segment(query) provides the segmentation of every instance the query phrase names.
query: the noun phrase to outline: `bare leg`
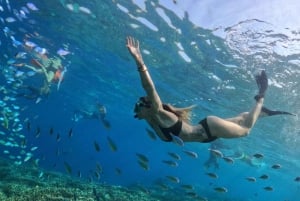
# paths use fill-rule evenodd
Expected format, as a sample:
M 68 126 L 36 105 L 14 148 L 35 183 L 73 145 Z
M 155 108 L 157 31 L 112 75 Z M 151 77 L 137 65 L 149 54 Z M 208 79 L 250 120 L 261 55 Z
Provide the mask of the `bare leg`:
M 217 117 L 211 116 L 207 117 L 209 126 L 211 131 L 212 135 L 223 138 L 229 138 L 242 137 L 248 135 L 251 129 L 254 125 L 257 120 L 260 116 L 260 112 L 263 104 L 263 98 L 256 103 L 256 104 L 250 112 L 245 112 L 236 117 L 226 119 L 222 119 Z
M 264 98 L 260 98 L 256 103 L 255 107 L 251 110 L 245 118 L 244 125 L 240 125 L 250 129 L 253 127 L 259 116 L 261 112 L 261 109 L 263 105 Z
M 267 90 L 268 84 L 268 80 L 265 71 L 262 71 L 260 75 L 256 75 L 256 81 L 259 89 L 259 93 L 255 96 L 256 104 L 253 109 L 249 112 L 241 114 L 241 115 L 234 118 L 226 119 L 222 119 L 218 117 L 212 116 L 207 117 L 207 122 L 209 126 L 212 135 L 215 136 L 223 138 L 233 138 L 240 137 L 248 135 L 251 129 L 254 125 L 260 115 L 264 100 L 265 91 Z
M 264 70 L 259 73 L 261 74 L 255 76 L 255 77 L 257 84 L 259 90 L 258 95 L 255 96 L 256 104 L 256 105 L 249 113 L 245 120 L 244 126 L 250 129 L 253 127 L 256 121 L 259 116 L 260 115 L 264 100 L 265 93 L 268 87 L 268 79 L 266 74 Z
M 227 119 L 223 119 L 215 116 L 208 116 L 207 118 L 207 122 L 212 136 L 216 136 L 222 138 L 235 138 L 247 136 L 254 125 L 259 116 L 262 105 L 263 100 L 258 102 L 257 102 L 255 106 L 250 112 L 246 112 L 236 117 Z

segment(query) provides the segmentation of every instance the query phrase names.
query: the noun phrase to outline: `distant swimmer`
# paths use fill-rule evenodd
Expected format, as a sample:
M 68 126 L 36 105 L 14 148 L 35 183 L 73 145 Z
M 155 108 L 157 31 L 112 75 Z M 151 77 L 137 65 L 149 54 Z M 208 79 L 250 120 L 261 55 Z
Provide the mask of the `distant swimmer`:
M 67 68 L 63 66 L 62 67 L 61 59 L 57 57 L 49 58 L 45 55 L 43 57 L 35 58 L 31 60 L 31 64 L 33 65 L 23 64 L 17 64 L 17 65 L 26 67 L 38 73 L 42 73 L 45 75 L 45 79 L 46 79 L 48 83 L 55 82 L 59 83 L 58 84 L 58 90 L 59 88 L 62 80 L 63 80 L 65 72 L 67 71 Z
M 77 122 L 82 119 L 98 119 L 101 121 L 105 128 L 107 128 L 107 129 L 111 127 L 111 125 L 110 123 L 106 118 L 107 111 L 105 106 L 98 102 L 97 101 L 96 106 L 92 111 L 82 110 L 82 109 L 74 111 L 72 119 L 73 121 Z
M 51 91 L 50 84 L 46 81 L 45 80 L 43 86 L 39 87 L 30 86 L 28 85 L 24 85 L 20 87 L 21 91 L 21 92 L 17 94 L 17 97 L 23 97 L 27 99 L 30 99 L 35 100 L 35 103 L 39 103 L 42 99 L 43 98 L 47 98 L 49 95 Z
M 186 142 L 200 142 L 204 143 L 211 142 L 219 138 L 235 138 L 247 136 L 250 132 L 256 121 L 261 116 L 267 116 L 281 114 L 294 115 L 290 113 L 270 110 L 263 107 L 265 93 L 268 87 L 268 79 L 265 71 L 263 70 L 255 76 L 259 91 L 255 98 L 256 102 L 251 111 L 242 113 L 235 117 L 225 119 L 215 116 L 208 116 L 202 120 L 196 125 L 190 125 L 189 119 L 191 110 L 195 107 L 194 105 L 184 108 L 177 108 L 169 104 L 166 104 L 162 102 L 153 82 L 147 67 L 144 62 L 140 51 L 139 42 L 132 37 L 128 37 L 126 45 L 130 54 L 131 54 L 136 63 L 142 85 L 146 93 L 146 96 L 142 97 L 136 102 L 134 110 L 136 119 L 144 119 L 154 130 L 161 139 L 168 142 L 173 141 L 174 136 L 181 139 Z

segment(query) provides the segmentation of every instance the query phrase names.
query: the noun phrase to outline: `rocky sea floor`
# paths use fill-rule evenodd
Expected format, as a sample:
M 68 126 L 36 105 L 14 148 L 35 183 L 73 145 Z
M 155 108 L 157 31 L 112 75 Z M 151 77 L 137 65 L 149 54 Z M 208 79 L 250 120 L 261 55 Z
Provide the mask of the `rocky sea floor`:
M 70 175 L 58 172 L 43 171 L 35 165 L 30 165 L 26 164 L 20 165 L 16 165 L 11 161 L 6 159 L 0 158 L 0 201 L 184 201 L 242 201 L 239 199 L 229 198 L 228 196 L 212 195 L 201 196 L 190 189 L 190 190 L 183 191 L 182 189 L 168 186 L 157 183 L 150 187 L 145 187 L 138 184 L 133 184 L 129 186 L 119 186 L 92 182 L 82 179 L 71 177 Z M 247 201 L 251 201 L 251 199 L 246 199 Z
M 193 194 L 186 194 L 173 189 L 163 190 L 156 187 L 149 189 L 137 185 L 133 185 L 130 187 L 116 186 L 105 184 L 92 183 L 87 181 L 80 180 L 58 172 L 44 172 L 41 177 L 41 170 L 34 166 L 26 165 L 13 165 L 10 161 L 0 158 L 0 200 L 3 201 L 151 201 L 168 200 L 172 201 L 193 200 L 208 200 Z

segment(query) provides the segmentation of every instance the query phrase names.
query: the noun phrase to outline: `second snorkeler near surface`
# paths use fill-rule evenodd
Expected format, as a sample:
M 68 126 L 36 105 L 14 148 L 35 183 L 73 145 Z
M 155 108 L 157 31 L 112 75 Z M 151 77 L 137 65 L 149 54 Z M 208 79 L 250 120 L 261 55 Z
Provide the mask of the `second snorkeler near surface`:
M 265 93 L 268 87 L 268 79 L 264 70 L 259 74 L 255 76 L 259 91 L 255 97 L 256 103 L 251 111 L 242 113 L 234 117 L 225 119 L 215 116 L 208 116 L 195 125 L 190 124 L 189 114 L 194 106 L 183 108 L 177 108 L 171 105 L 162 102 L 157 92 L 147 67 L 144 62 L 140 51 L 139 42 L 132 37 L 128 37 L 126 44 L 129 52 L 135 60 L 140 77 L 142 85 L 147 95 L 138 99 L 134 109 L 136 119 L 144 119 L 154 130 L 159 137 L 164 141 L 172 141 L 175 136 L 186 142 L 202 142 L 204 143 L 213 141 L 219 138 L 235 138 L 247 136 L 249 134 L 257 119 L 262 116 L 267 116 L 279 114 L 285 114 L 292 115 L 291 113 L 279 111 L 272 111 L 264 107 L 263 106 Z

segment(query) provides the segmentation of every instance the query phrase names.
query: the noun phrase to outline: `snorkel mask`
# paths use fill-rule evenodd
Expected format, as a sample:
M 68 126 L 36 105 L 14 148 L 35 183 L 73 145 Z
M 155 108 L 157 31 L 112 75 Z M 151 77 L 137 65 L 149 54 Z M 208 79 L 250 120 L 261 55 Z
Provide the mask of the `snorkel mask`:
M 140 97 L 138 101 L 136 103 L 134 109 L 134 113 L 136 113 L 141 112 L 139 111 L 143 108 L 141 107 L 150 108 L 151 106 L 151 102 L 145 99 L 147 98 L 143 97 Z M 137 114 L 135 114 L 134 117 L 137 118 Z

